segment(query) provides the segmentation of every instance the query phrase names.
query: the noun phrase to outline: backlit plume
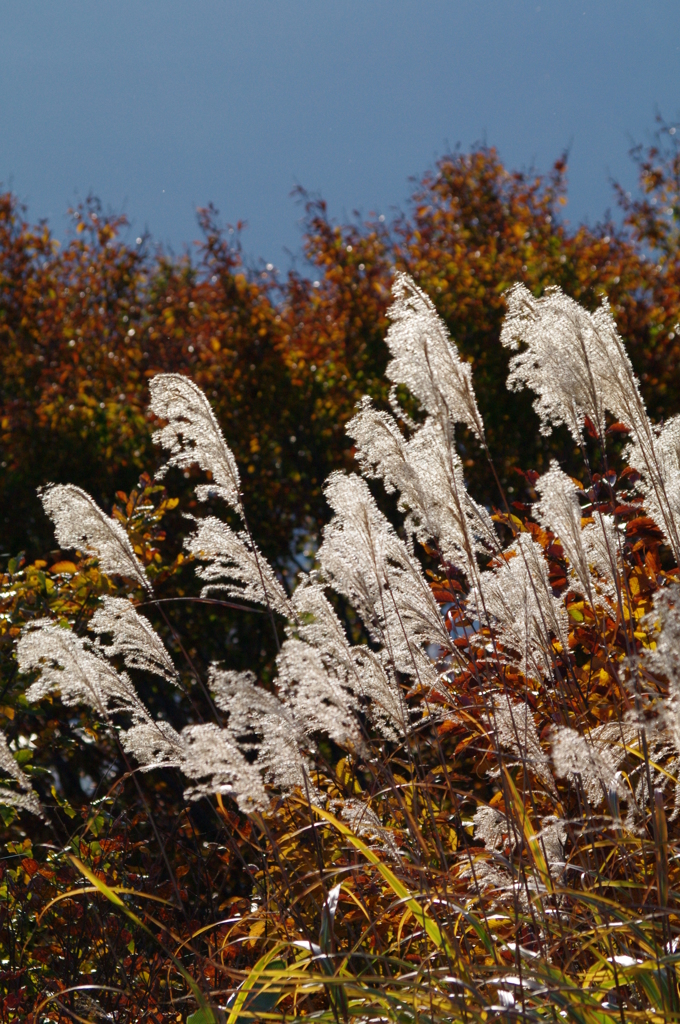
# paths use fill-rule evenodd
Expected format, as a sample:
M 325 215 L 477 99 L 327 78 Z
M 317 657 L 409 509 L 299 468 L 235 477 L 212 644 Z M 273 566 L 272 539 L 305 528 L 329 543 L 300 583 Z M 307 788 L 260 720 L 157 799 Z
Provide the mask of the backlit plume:
M 145 617 L 139 614 L 128 599 L 105 596 L 102 600 L 102 604 L 91 619 L 90 627 L 97 635 L 110 635 L 112 642 L 106 648 L 106 656 L 121 654 L 127 667 L 151 672 L 171 682 L 177 682 L 177 672 L 161 640 Z
M 553 595 L 546 564 L 541 547 L 528 533 L 522 532 L 504 554 L 503 560 L 492 570 L 482 573 L 480 592 L 474 595 L 474 603 L 481 621 L 488 622 L 509 653 L 514 652 L 525 674 L 551 675 L 552 670 L 553 640 L 558 640 L 565 650 L 568 645 L 568 618 L 563 603 Z
M 435 543 L 445 559 L 459 566 L 473 582 L 478 572 L 476 557 L 478 552 L 485 554 L 498 548 L 498 539 L 488 512 L 471 498 L 465 487 L 462 464 L 454 445 L 451 431 L 443 429 L 432 416 L 406 440 L 399 429 L 397 422 L 390 414 L 375 410 L 369 399 L 364 399 L 361 410 L 347 425 L 347 434 L 355 440 L 358 460 L 366 477 L 382 478 L 388 493 L 400 492 L 399 509 L 407 514 L 404 528 L 422 543 Z
M 484 441 L 484 427 L 478 408 L 472 380 L 472 367 L 462 360 L 432 302 L 406 273 L 397 273 L 393 287 L 394 302 L 387 313 L 392 322 L 386 336 L 386 342 L 393 358 L 387 367 L 386 374 L 390 380 L 406 385 L 425 410 L 442 423 L 445 419 L 452 424 L 464 423 L 472 430 L 480 441 Z
M 15 807 L 20 810 L 26 810 L 40 818 L 43 814 L 40 803 L 28 777 L 18 764 L 9 748 L 5 734 L 0 731 L 0 771 L 10 776 L 11 780 L 18 784 L 18 788 L 10 788 L 5 780 L 0 781 L 0 804 L 7 806 Z
M 651 455 L 652 437 L 651 428 L 635 375 L 606 299 L 592 315 L 556 287 L 548 288 L 542 298 L 536 299 L 523 284 L 516 284 L 507 294 L 508 314 L 501 332 L 501 341 L 506 347 L 517 349 L 520 342 L 527 347 L 512 358 L 508 386 L 516 388 L 529 387 L 539 395 L 534 407 L 541 418 L 541 431 L 548 435 L 554 426 L 565 422 L 577 442 L 581 442 L 585 415 L 589 417 L 602 438 L 606 429 L 605 410 L 630 428 L 639 444 Z
M 553 531 L 560 540 L 570 565 L 570 571 L 575 588 L 580 590 L 592 606 L 603 601 L 603 595 L 611 595 L 615 593 L 619 542 L 612 516 L 595 513 L 593 521 L 582 528 L 581 506 L 578 499 L 579 487 L 553 461 L 549 471 L 537 480 L 535 486 L 541 498 L 536 510 L 537 517 L 542 526 Z M 590 569 L 595 569 L 599 579 L 593 577 Z
M 335 514 L 325 531 L 318 557 L 325 577 L 333 587 L 353 604 L 373 639 L 383 647 L 392 664 L 401 672 L 417 677 L 419 673 L 414 648 L 432 643 L 439 644 L 446 649 L 451 648 L 451 640 L 421 568 L 377 506 L 365 482 L 358 476 L 332 473 L 327 482 L 326 497 Z
M 197 488 L 197 495 L 203 499 L 213 492 L 235 509 L 241 509 L 240 488 L 240 477 L 235 459 L 225 440 L 218 422 L 206 397 L 199 387 L 185 376 L 178 374 L 159 374 L 150 381 L 151 411 L 160 419 L 168 422 L 154 434 L 154 442 L 169 451 L 171 457 L 158 475 L 162 476 L 172 466 L 185 469 L 195 464 L 212 475 L 214 484 Z
M 203 596 L 219 591 L 240 599 L 265 605 L 285 615 L 290 613 L 290 604 L 283 588 L 270 565 L 258 550 L 245 531 L 236 533 L 225 523 L 215 517 L 209 517 L 197 521 L 197 531 L 186 540 L 185 546 L 190 553 L 207 564 L 197 569 L 197 576 L 206 583 L 202 591 Z
M 46 512 L 55 524 L 55 534 L 60 547 L 67 549 L 77 549 L 98 559 L 103 572 L 133 579 L 145 589 L 150 590 L 150 583 L 126 533 L 121 524 L 107 516 L 96 504 L 89 494 L 74 485 L 49 485 L 40 496 Z

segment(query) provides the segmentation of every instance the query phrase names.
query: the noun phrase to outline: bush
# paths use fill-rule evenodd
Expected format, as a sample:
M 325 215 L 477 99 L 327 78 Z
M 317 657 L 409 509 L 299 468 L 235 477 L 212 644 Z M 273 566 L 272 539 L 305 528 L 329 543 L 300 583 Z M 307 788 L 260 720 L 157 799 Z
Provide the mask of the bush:
M 466 490 L 454 432 L 465 428 L 492 471 L 492 453 L 470 372 L 428 297 L 403 272 L 395 277 L 386 377 L 398 388 L 391 415 L 365 399 L 347 427 L 363 475 L 332 472 L 324 489 L 333 514 L 312 568 L 289 590 L 261 552 L 247 518 L 239 469 L 205 394 L 184 375 L 162 374 L 151 379 L 151 403 L 169 468 L 204 473 L 195 498 L 224 514 L 196 516 L 180 555 L 164 561 L 161 522 L 174 505 L 159 483 L 123 497 L 112 519 L 73 484 L 52 485 L 41 494 L 62 552 L 57 563 L 12 564 L 4 583 L 5 637 L 15 637 L 18 673 L 5 687 L 7 738 L 0 747 L 8 858 L 3 869 L 3 928 L 8 967 L 4 1019 L 180 1019 L 192 1008 L 192 1022 L 282 1019 L 440 1021 L 559 1015 L 582 1022 L 673 1019 L 677 1014 L 679 737 L 677 636 L 680 628 L 680 417 L 654 426 L 608 304 L 591 313 L 554 287 L 537 300 L 522 283 L 509 289 L 501 339 L 511 356 L 509 384 L 533 390 L 543 437 L 561 425 L 582 455 L 582 483 L 556 464 L 527 476 L 528 507 L 486 508 Z M 277 670 L 261 677 L 215 663 L 204 674 L 195 662 L 201 636 L 179 634 L 158 595 L 160 585 L 182 587 L 194 568 L 211 614 L 230 603 L 271 631 Z M 399 528 L 383 514 L 367 481 L 376 479 L 397 498 Z M 66 795 L 69 771 L 90 799 Z
M 147 412 L 147 381 L 160 371 L 189 374 L 209 396 L 243 470 L 243 485 L 251 523 L 270 560 L 285 572 L 292 555 L 299 557 L 327 520 L 322 482 L 333 469 L 352 469 L 352 455 L 344 427 L 365 392 L 387 409 L 384 335 L 393 268 L 407 271 L 432 298 L 465 359 L 473 366 L 486 431 L 505 491 L 523 501 L 523 486 L 515 468 L 545 470 L 554 456 L 575 473 L 579 464 L 572 438 L 562 429 L 548 438 L 540 435 L 528 395 L 510 396 L 504 388 L 508 356 L 497 342 L 504 311 L 503 292 L 519 279 L 537 296 L 554 284 L 593 312 L 606 293 L 626 340 L 652 415 L 658 418 L 676 413 L 680 363 L 676 327 L 680 283 L 677 137 L 661 125 L 659 146 L 638 155 L 641 199 L 631 200 L 619 189 L 624 224 L 607 219 L 593 228 L 566 222 L 566 163 L 560 159 L 549 176 L 507 171 L 492 148 L 447 155 L 415 184 L 411 202 L 391 223 L 380 219 L 333 224 L 323 203 L 305 196 L 304 253 L 316 282 L 295 271 L 283 278 L 271 265 L 244 266 L 237 229 L 221 228 L 214 209 L 200 212 L 201 240 L 194 253 L 177 258 L 152 247 L 150 239 L 128 239 L 124 219 L 106 216 L 94 201 L 73 212 L 73 235 L 60 247 L 44 224 L 31 227 L 11 194 L 0 200 L 0 548 L 7 557 L 25 549 L 30 560 L 50 550 L 51 530 L 34 490 L 47 481 L 72 482 L 87 489 L 110 512 L 116 489 L 134 489 L 140 471 L 154 469 L 153 423 Z M 474 437 L 461 429 L 459 443 L 472 493 L 487 504 L 496 500 L 495 483 L 477 459 Z M 174 478 L 173 491 L 188 501 L 191 487 Z M 175 518 L 165 523 L 173 536 Z

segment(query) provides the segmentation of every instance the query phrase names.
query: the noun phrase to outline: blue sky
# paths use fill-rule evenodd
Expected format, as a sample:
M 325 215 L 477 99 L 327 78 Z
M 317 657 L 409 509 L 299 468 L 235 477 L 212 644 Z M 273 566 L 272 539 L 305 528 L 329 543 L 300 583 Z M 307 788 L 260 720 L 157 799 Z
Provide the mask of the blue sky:
M 459 142 L 464 149 L 481 140 L 496 146 L 508 166 L 546 170 L 563 149 L 570 146 L 570 221 L 597 220 L 611 203 L 610 175 L 633 187 L 636 173 L 626 154 L 633 141 L 649 141 L 657 109 L 670 121 L 680 121 L 680 2 L 671 0 L 227 0 L 0 0 L 0 180 L 28 204 L 30 218 L 47 217 L 58 235 L 64 236 L 67 207 L 93 191 L 108 209 L 127 212 L 134 236 L 146 228 L 176 251 L 196 237 L 195 208 L 212 200 L 225 221 L 247 220 L 246 252 L 285 268 L 300 242 L 300 210 L 289 196 L 296 183 L 325 196 L 332 216 L 344 219 L 355 209 L 387 214 L 409 195 L 409 181 Z

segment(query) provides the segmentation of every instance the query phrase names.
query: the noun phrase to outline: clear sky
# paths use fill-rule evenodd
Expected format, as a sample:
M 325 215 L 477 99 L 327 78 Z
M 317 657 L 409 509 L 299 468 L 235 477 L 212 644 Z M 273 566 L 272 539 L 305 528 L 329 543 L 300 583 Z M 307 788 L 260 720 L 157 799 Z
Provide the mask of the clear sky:
M 546 170 L 565 147 L 570 147 L 570 221 L 597 220 L 611 203 L 610 175 L 632 187 L 636 176 L 626 153 L 633 141 L 649 141 L 657 109 L 670 121 L 680 121 L 680 0 L 285 0 L 0 0 L 0 180 L 28 204 L 30 218 L 47 217 L 58 236 L 66 232 L 66 208 L 93 191 L 108 209 L 127 212 L 135 235 L 145 229 L 177 251 L 197 235 L 194 209 L 212 200 L 228 223 L 246 219 L 245 251 L 284 268 L 290 264 L 285 250 L 299 250 L 301 212 L 289 196 L 296 183 L 326 197 L 332 217 L 344 218 L 355 209 L 386 214 L 409 195 L 409 176 L 419 174 L 450 148 L 483 140 L 496 146 L 508 166 Z

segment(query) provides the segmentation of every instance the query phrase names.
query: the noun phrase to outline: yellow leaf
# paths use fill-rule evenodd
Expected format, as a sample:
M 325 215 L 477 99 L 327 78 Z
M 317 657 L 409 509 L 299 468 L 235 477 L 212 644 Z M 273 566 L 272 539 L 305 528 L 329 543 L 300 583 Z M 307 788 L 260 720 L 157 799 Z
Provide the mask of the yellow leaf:
M 317 806 L 313 806 L 314 813 L 332 825 L 371 863 L 375 866 L 395 894 L 411 911 L 414 917 L 424 929 L 430 939 L 437 948 L 442 949 L 450 956 L 456 956 L 446 938 L 433 918 L 423 909 L 418 901 L 409 890 L 374 852 L 345 825 L 332 814 Z M 465 913 L 466 919 L 471 920 L 473 915 Z
M 73 574 L 77 572 L 77 567 L 72 561 L 61 561 L 56 563 L 51 567 L 50 572 L 58 574 Z

